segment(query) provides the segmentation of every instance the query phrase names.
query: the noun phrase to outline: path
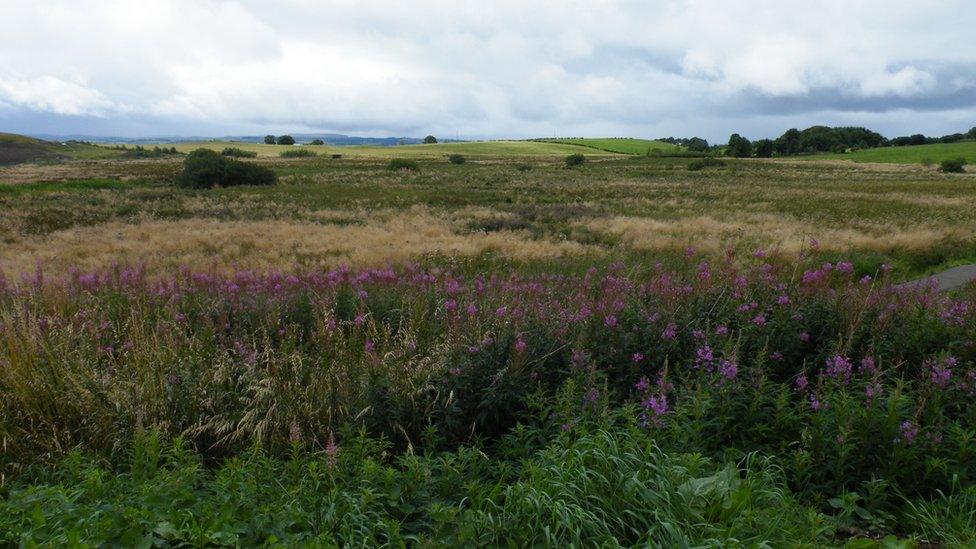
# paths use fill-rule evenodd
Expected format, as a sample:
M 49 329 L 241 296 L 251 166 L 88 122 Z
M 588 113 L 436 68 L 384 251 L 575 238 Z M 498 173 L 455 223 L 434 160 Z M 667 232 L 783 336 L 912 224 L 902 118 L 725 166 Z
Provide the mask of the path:
M 905 283 L 899 286 L 906 287 L 918 286 L 926 284 L 933 278 L 937 281 L 939 290 L 946 291 L 961 287 L 972 281 L 976 280 L 976 264 L 972 264 L 955 267 L 941 272 L 925 278 Z

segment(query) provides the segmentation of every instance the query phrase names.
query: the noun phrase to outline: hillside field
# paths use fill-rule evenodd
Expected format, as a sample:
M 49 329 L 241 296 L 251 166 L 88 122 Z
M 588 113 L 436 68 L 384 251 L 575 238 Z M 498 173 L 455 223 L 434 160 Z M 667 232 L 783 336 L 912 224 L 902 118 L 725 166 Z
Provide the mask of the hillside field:
M 886 147 L 860 150 L 849 153 L 820 155 L 809 157 L 799 157 L 813 160 L 820 159 L 841 159 L 864 163 L 919 164 L 926 160 L 936 165 L 943 160 L 962 158 L 966 159 L 970 165 L 976 164 L 976 141 L 963 141 L 955 143 L 919 145 L 896 147 Z
M 671 153 L 680 151 L 681 147 L 660 141 L 631 138 L 557 138 L 538 140 L 549 143 L 569 144 L 615 153 L 637 155 L 643 155 L 655 150 L 665 153 Z
M 446 143 L 390 146 L 326 146 L 303 145 L 299 148 L 308 149 L 320 155 L 340 154 L 345 157 L 364 158 L 441 158 L 451 154 L 461 154 L 476 157 L 548 157 L 565 156 L 578 153 L 590 156 L 609 156 L 613 153 L 570 144 L 523 141 L 482 141 L 478 142 Z M 282 151 L 300 147 L 276 145 L 230 142 L 209 141 L 181 143 L 175 145 L 178 151 L 188 152 L 201 147 L 219 151 L 227 147 L 236 147 L 249 151 L 257 152 L 259 157 L 278 157 Z

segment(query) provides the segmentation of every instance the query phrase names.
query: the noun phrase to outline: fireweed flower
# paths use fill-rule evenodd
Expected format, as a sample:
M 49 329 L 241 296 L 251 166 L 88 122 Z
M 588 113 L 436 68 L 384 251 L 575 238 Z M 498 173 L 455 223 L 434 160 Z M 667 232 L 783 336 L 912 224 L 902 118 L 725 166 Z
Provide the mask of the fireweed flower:
M 900 426 L 899 433 L 900 431 L 900 440 L 906 444 L 904 445 L 910 445 L 914 442 L 918 435 L 919 431 L 918 427 L 911 421 L 905 420 Z
M 598 389 L 594 387 L 594 388 L 589 389 L 584 397 L 584 400 L 589 403 L 595 403 L 599 399 L 600 393 Z
M 527 347 L 527 343 L 522 337 L 518 337 L 515 343 L 515 348 L 518 353 L 521 353 L 525 351 Z
M 852 370 L 852 363 L 848 358 L 841 355 L 836 355 L 833 357 L 826 360 L 826 374 L 831 377 L 842 380 L 845 384 L 849 381 Z
M 796 379 L 795 383 L 795 387 L 798 392 L 804 392 L 808 385 L 808 381 L 805 374 L 800 374 Z
M 642 393 L 647 391 L 650 387 L 650 383 L 647 377 L 641 377 L 639 381 L 635 385 L 636 390 Z
M 727 326 L 723 325 L 719 325 L 715 330 L 715 334 L 720 336 L 729 334 L 729 329 Z
M 752 319 L 752 323 L 759 327 L 761 327 L 765 326 L 767 321 L 765 316 L 762 314 L 758 314 Z
M 618 322 L 616 316 L 612 315 L 607 315 L 604 319 L 604 325 L 608 328 L 613 328 L 617 326 Z
M 933 363 L 931 367 L 930 379 L 933 385 L 940 388 L 944 388 L 948 386 L 951 378 L 951 371 L 949 367 L 943 363 Z
M 876 370 L 876 365 L 873 356 L 866 356 L 861 359 L 859 370 L 859 373 L 863 375 L 873 375 Z
M 669 323 L 665 329 L 662 333 L 662 339 L 672 341 L 676 338 L 677 332 L 677 326 L 673 323 Z
M 800 332 L 798 335 L 799 339 L 803 342 L 809 342 L 810 340 L 810 335 L 806 332 Z
M 645 357 L 643 354 L 638 352 L 639 353 L 634 353 L 632 356 L 632 360 L 634 363 L 638 363 L 643 361 Z
M 789 296 L 785 295 L 780 295 L 777 299 L 777 304 L 781 306 L 786 306 L 790 304 L 791 302 Z
M 728 380 L 734 380 L 738 373 L 738 368 L 735 363 L 728 360 L 722 360 L 719 367 L 719 374 Z

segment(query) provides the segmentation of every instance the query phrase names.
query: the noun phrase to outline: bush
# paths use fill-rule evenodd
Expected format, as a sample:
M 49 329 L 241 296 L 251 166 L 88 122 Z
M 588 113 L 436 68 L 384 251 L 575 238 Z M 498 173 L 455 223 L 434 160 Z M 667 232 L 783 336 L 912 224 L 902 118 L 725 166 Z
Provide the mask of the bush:
M 712 158 L 703 158 L 703 159 L 692 161 L 688 166 L 688 171 L 699 171 L 705 168 L 710 167 L 722 167 L 726 165 L 724 161 Z
M 752 156 L 753 146 L 749 140 L 737 134 L 732 134 L 729 140 L 727 152 L 728 155 L 739 158 L 750 157 Z
M 221 155 L 226 157 L 245 158 L 253 158 L 257 156 L 257 152 L 244 150 L 236 147 L 229 147 L 222 150 Z
M 318 154 L 311 150 L 302 148 L 297 148 L 283 151 L 280 153 L 280 157 L 285 158 L 295 158 L 314 157 Z
M 321 139 L 316 139 L 310 142 L 311 145 L 321 146 L 325 145 L 325 142 Z
M 424 144 L 434 144 L 438 143 L 438 141 L 435 136 L 429 135 L 424 138 Z
M 411 171 L 419 171 L 419 166 L 417 162 L 413 160 L 398 158 L 394 158 L 389 162 L 388 169 L 392 171 L 408 170 Z
M 586 161 L 585 155 L 578 153 L 574 154 L 570 155 L 565 158 L 565 163 L 567 167 L 574 167 L 583 165 Z
M 276 143 L 279 145 L 294 145 L 296 142 L 292 136 L 288 135 L 282 135 L 277 138 Z
M 331 154 L 331 158 L 334 159 L 340 159 L 342 158 L 342 154 Z
M 273 171 L 263 166 L 229 159 L 212 150 L 206 149 L 197 149 L 189 154 L 185 160 L 183 171 L 177 179 L 177 184 L 182 187 L 199 189 L 245 185 L 271 185 L 276 183 L 277 178 Z
M 460 154 L 451 154 L 448 158 L 449 162 L 458 165 L 463 164 L 467 161 L 464 156 Z
M 960 159 L 944 160 L 941 162 L 939 170 L 944 173 L 965 173 L 966 160 L 962 158 L 958 158 Z

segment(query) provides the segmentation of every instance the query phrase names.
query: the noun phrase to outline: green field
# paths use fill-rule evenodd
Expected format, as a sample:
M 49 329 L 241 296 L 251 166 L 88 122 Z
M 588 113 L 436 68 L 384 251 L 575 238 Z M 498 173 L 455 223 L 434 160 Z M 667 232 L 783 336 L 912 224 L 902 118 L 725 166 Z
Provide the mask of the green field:
M 641 155 L 645 154 L 656 149 L 664 153 L 671 153 L 680 151 L 681 147 L 660 141 L 632 138 L 557 138 L 538 140 L 549 143 L 568 144 L 595 149 L 608 152 L 624 154 Z
M 918 164 L 924 161 L 930 161 L 936 165 L 943 160 L 965 158 L 969 164 L 976 164 L 976 141 L 963 141 L 958 143 L 935 144 L 895 147 L 887 147 L 861 150 L 849 153 L 820 155 L 800 158 L 813 159 L 842 159 L 862 163 L 881 163 Z
M 446 143 L 390 146 L 323 146 L 303 145 L 302 147 L 322 155 L 340 154 L 345 157 L 366 158 L 442 158 L 451 154 L 460 154 L 476 157 L 561 157 L 577 153 L 593 156 L 608 156 L 613 153 L 566 143 L 552 143 L 525 141 L 485 141 L 479 142 Z M 250 151 L 257 152 L 259 157 L 277 157 L 283 151 L 293 147 L 288 146 L 219 141 L 179 143 L 175 145 L 178 151 L 185 152 L 202 147 L 219 151 L 226 147 L 235 147 Z

